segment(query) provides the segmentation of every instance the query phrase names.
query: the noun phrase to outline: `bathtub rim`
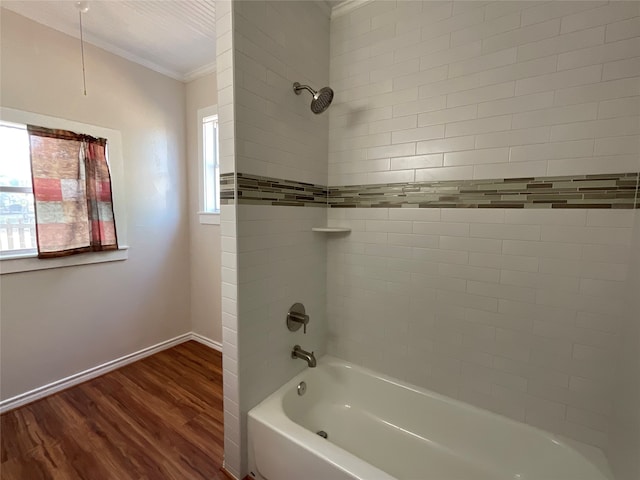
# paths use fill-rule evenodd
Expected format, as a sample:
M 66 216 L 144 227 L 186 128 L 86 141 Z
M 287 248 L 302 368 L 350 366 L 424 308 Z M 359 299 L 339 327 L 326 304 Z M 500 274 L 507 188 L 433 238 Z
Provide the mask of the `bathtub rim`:
M 350 474 L 360 475 L 359 467 L 374 474 L 378 480 L 396 480 L 393 476 L 358 457 L 347 450 L 322 438 L 293 420 L 285 412 L 283 406 L 284 396 L 299 384 L 313 370 L 306 366 L 302 371 L 280 387 L 248 412 L 248 417 L 257 422 L 273 428 L 287 439 L 308 450 L 311 454 L 318 455 L 337 468 Z M 317 361 L 317 367 L 330 366 L 348 369 L 374 378 L 400 388 L 463 408 L 483 416 L 495 417 L 519 428 L 525 427 L 546 438 L 556 444 L 574 452 L 599 471 L 606 480 L 614 480 L 613 475 L 604 452 L 597 447 L 589 445 L 511 418 L 457 399 L 356 364 L 331 355 L 326 354 Z M 358 473 L 354 472 L 333 460 L 344 459 L 359 466 Z

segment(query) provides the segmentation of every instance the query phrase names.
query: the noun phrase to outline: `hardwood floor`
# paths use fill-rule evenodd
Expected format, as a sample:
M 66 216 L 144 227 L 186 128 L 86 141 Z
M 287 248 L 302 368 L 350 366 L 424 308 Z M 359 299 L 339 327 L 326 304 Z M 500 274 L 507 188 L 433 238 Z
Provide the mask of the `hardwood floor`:
M 220 472 L 223 456 L 223 418 L 222 361 L 220 353 L 191 340 L 90 381 L 4 414 L 0 418 L 0 436 L 1 452 L 0 475 L 3 480 L 75 479 L 90 480 L 120 480 L 135 479 L 155 480 L 174 479 L 178 480 L 196 479 L 219 480 L 227 478 Z

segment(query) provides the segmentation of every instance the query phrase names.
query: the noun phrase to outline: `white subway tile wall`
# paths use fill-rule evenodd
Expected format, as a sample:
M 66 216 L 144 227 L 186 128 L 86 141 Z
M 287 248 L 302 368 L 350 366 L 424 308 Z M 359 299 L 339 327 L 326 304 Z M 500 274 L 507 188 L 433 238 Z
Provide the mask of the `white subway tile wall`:
M 223 328 L 225 383 L 225 466 L 238 478 L 246 473 L 246 411 L 305 366 L 287 357 L 293 342 L 322 354 L 328 341 L 328 352 L 508 416 L 605 449 L 612 431 L 613 380 L 623 327 L 630 314 L 619 292 L 627 288 L 633 212 L 588 210 L 334 209 L 227 205 L 222 210 L 223 280 Z M 260 2 L 220 2 L 218 25 L 218 70 L 222 170 L 328 185 L 494 178 L 638 171 L 640 88 L 639 70 L 640 4 L 636 2 L 452 2 L 372 1 L 330 21 L 315 2 Z M 317 117 L 309 111 L 310 96 L 292 93 L 293 80 L 318 88 L 330 84 L 337 94 L 328 112 Z M 289 333 L 283 324 L 287 307 L 300 300 L 313 318 L 307 335 Z M 352 227 L 351 235 L 328 238 L 309 230 L 328 221 L 332 224 Z
M 329 349 L 332 354 L 517 419 L 599 447 L 606 447 L 612 400 L 610 387 L 620 344 L 619 329 L 626 313 L 624 298 L 634 211 L 556 210 L 402 209 L 329 209 L 329 224 L 353 228 L 350 236 L 328 240 L 327 290 L 328 294 Z
M 338 185 L 433 179 L 493 178 L 635 171 L 640 140 L 638 120 L 640 88 L 640 3 L 635 1 L 473 2 L 397 2 L 373 1 L 331 21 L 331 83 L 337 94 L 331 107 L 328 185 Z
M 331 225 L 352 227 L 351 235 L 328 239 L 327 312 L 329 327 L 329 353 L 597 447 L 607 448 L 612 426 L 613 385 L 624 322 L 631 313 L 625 306 L 634 211 L 459 209 L 332 209 L 327 213 Z M 640 92 L 640 30 L 638 2 L 391 2 L 373 1 L 331 21 L 331 84 L 340 86 L 330 111 L 328 185 L 364 184 L 381 182 L 497 178 L 638 171 Z
M 617 478 L 621 480 L 633 480 L 640 477 L 640 459 L 637 454 L 640 449 L 640 408 L 640 364 L 638 360 L 640 348 L 640 210 L 636 210 L 635 217 L 629 280 L 626 292 L 627 308 L 621 329 L 622 341 L 619 360 L 614 378 L 613 401 L 613 412 L 611 424 L 611 439 L 608 454 L 612 468 Z M 590 422 L 595 427 L 603 421 L 600 417 L 589 415 L 585 422 Z M 582 415 L 584 412 L 575 412 L 574 415 Z M 585 356 L 592 353 L 586 351 Z
M 234 205 L 221 205 L 221 268 L 223 369 L 224 415 L 225 432 L 224 443 L 225 456 L 224 467 L 233 475 L 239 478 L 242 470 L 242 439 L 240 432 L 242 427 L 239 403 L 237 306 L 238 304 L 236 214 Z M 224 173 L 235 172 L 235 145 L 234 130 L 235 109 L 233 93 L 233 71 L 234 67 L 232 21 L 232 1 L 223 0 L 216 3 L 216 45 L 218 98 L 220 171 Z
M 237 479 L 247 475 L 247 440 L 246 415 L 249 410 L 306 366 L 304 362 L 291 360 L 290 353 L 296 343 L 320 357 L 326 349 L 326 242 L 323 236 L 312 232 L 311 227 L 326 224 L 326 209 L 274 206 L 228 205 L 236 215 L 225 231 L 223 208 L 222 240 L 229 240 L 229 250 L 223 253 L 231 266 L 227 272 L 227 283 L 237 289 L 237 299 L 231 293 L 225 304 L 232 310 L 225 328 L 230 341 L 225 343 L 225 364 L 237 369 L 237 377 L 229 375 L 229 397 L 225 386 L 225 410 L 229 401 L 235 415 L 230 433 L 225 425 L 225 436 L 241 447 L 233 458 Z M 305 91 L 298 96 L 293 92 L 293 83 L 297 81 L 317 89 L 329 84 L 329 17 L 314 1 L 236 1 L 232 3 L 233 27 L 233 91 L 235 163 L 230 171 L 327 185 L 328 119 L 327 115 L 314 115 L 310 109 L 311 95 Z M 294 302 L 303 302 L 311 319 L 306 333 L 288 331 L 285 320 L 288 309 Z M 226 358 L 235 355 L 235 364 Z M 225 464 L 230 463 L 225 449 Z
M 329 21 L 325 12 L 315 5 L 308 5 L 303 1 L 282 2 L 260 1 L 234 2 L 234 34 L 236 117 L 236 165 L 239 172 L 317 184 L 327 184 L 328 116 L 312 114 L 310 109 L 311 95 L 306 90 L 295 96 L 292 84 L 297 81 L 317 90 L 329 84 Z
M 307 366 L 304 362 L 291 360 L 290 354 L 294 345 L 299 344 L 306 350 L 315 352 L 318 358 L 326 352 L 326 242 L 323 235 L 311 231 L 312 227 L 326 223 L 326 210 L 321 208 L 279 207 L 240 205 L 238 209 L 238 243 L 239 289 L 241 301 L 238 306 L 240 343 L 240 359 L 241 405 L 242 411 L 250 409 Z M 306 335 L 302 329 L 292 333 L 287 329 L 285 320 L 288 309 L 296 302 L 303 303 L 310 318 Z

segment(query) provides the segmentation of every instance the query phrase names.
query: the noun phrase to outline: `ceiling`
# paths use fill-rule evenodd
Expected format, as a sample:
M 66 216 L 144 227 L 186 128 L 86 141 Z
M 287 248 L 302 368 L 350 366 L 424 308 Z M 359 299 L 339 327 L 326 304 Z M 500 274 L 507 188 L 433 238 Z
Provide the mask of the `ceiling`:
M 89 11 L 82 16 L 84 39 L 87 42 L 176 79 L 183 81 L 188 81 L 215 70 L 215 0 L 93 0 L 88 3 Z M 1 6 L 49 27 L 79 38 L 79 11 L 74 0 L 2 0 Z
M 187 82 L 214 71 L 216 58 L 215 47 L 215 0 L 92 0 L 81 2 L 74 0 L 0 0 L 0 6 L 54 29 L 80 39 L 79 12 L 76 3 L 87 4 L 90 10 L 82 15 L 84 38 L 86 42 L 176 79 Z M 361 5 L 368 0 L 314 0 L 325 14 L 330 15 L 332 9 L 346 4 Z

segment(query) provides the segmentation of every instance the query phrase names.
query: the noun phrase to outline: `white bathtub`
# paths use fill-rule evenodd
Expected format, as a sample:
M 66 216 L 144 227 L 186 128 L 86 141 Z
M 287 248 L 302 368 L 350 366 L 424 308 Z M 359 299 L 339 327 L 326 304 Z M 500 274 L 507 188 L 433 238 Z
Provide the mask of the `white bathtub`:
M 429 391 L 421 389 L 334 358 L 325 356 L 314 369 L 307 369 L 249 412 L 249 465 L 252 477 L 261 480 L 343 480 L 350 479 L 373 480 L 410 479 L 455 480 L 489 480 L 512 479 L 545 480 L 607 480 L 609 475 L 568 444 L 548 433 Z M 299 397 L 296 386 L 303 380 L 306 384 L 306 393 Z M 315 433 L 321 430 L 327 432 L 328 440 Z

